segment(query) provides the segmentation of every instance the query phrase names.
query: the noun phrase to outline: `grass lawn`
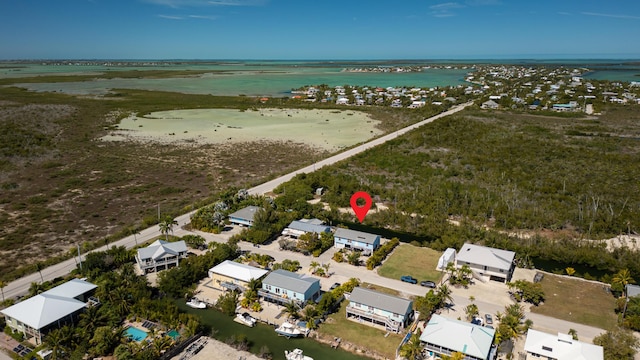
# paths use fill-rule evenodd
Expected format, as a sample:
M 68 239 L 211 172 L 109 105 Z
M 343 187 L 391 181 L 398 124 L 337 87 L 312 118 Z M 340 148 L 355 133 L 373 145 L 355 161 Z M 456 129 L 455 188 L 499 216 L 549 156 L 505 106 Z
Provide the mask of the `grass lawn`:
M 333 337 L 339 337 L 344 341 L 352 343 L 363 349 L 369 349 L 378 353 L 390 359 L 395 358 L 395 350 L 402 340 L 402 335 L 390 333 L 386 338 L 385 336 L 386 332 L 382 330 L 346 319 L 346 308 L 348 301 L 344 300 L 339 311 L 329 316 L 327 320 L 319 327 L 318 332 L 322 335 Z
M 442 277 L 442 273 L 435 268 L 442 253 L 425 247 L 418 247 L 408 244 L 400 244 L 387 259 L 383 262 L 382 266 L 378 269 L 378 274 L 385 277 L 397 279 L 404 275 L 411 275 L 419 281 L 426 280 L 430 280 L 438 283 Z
M 532 307 L 532 312 L 541 314 L 565 320 L 606 329 L 612 329 L 616 324 L 617 317 L 614 312 L 615 304 L 615 300 L 613 296 L 604 290 L 602 285 L 597 284 L 575 279 L 569 279 L 557 276 L 546 274 L 541 282 L 543 290 L 545 294 L 545 301 L 543 305 L 536 307 Z

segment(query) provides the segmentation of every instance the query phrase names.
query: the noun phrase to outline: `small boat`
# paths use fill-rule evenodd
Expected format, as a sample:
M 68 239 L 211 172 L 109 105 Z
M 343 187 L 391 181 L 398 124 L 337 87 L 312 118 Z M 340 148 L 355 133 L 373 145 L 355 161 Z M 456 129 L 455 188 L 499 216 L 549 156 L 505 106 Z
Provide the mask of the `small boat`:
M 237 322 L 239 322 L 250 327 L 253 327 L 256 323 L 256 319 L 250 316 L 250 314 L 246 312 L 242 313 L 238 313 L 236 317 Z
M 286 350 L 285 349 L 285 354 L 286 360 L 314 360 L 314 359 L 308 356 L 303 355 L 303 351 L 300 349 L 296 348 L 290 352 Z
M 305 334 L 293 324 L 289 322 L 285 322 L 277 328 L 275 330 L 279 335 L 284 336 L 288 338 L 295 337 L 299 337 Z
M 191 307 L 193 308 L 200 309 L 205 309 L 207 306 L 205 302 L 198 299 L 194 297 L 195 298 L 190 299 L 186 304 Z

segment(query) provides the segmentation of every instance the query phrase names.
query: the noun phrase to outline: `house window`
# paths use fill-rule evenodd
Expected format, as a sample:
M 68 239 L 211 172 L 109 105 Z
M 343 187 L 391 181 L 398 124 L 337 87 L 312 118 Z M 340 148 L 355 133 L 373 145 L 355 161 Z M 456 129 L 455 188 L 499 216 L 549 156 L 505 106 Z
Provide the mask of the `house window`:
M 276 294 L 280 294 L 280 288 L 276 288 L 275 290 Z
M 502 273 L 506 272 L 502 269 L 498 270 Z
M 266 290 L 271 291 L 272 290 L 271 285 L 265 285 Z
M 486 271 L 487 270 L 487 266 L 483 266 L 483 270 Z
M 371 311 L 375 310 L 374 309 L 372 306 L 368 306 L 368 310 Z

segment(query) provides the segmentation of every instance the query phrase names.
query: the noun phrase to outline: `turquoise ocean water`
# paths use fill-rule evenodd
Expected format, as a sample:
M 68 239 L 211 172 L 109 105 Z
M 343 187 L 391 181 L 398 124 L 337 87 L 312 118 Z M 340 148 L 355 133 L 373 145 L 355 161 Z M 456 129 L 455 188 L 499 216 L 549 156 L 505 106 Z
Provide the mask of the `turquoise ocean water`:
M 19 85 L 34 91 L 51 91 L 87 95 L 101 95 L 112 89 L 123 88 L 168 91 L 198 94 L 263 96 L 277 97 L 290 95 L 291 90 L 309 85 L 327 84 L 331 86 L 350 85 L 381 87 L 418 87 L 425 88 L 465 84 L 464 79 L 467 74 L 473 71 L 472 66 L 478 64 L 557 65 L 588 68 L 592 70 L 584 76 L 588 79 L 623 81 L 640 81 L 640 62 L 627 61 L 585 60 L 566 61 L 552 60 L 467 60 L 462 61 L 448 60 L 444 61 L 353 61 L 343 62 L 321 61 L 209 61 L 177 62 L 131 61 L 102 63 L 98 62 L 80 62 L 63 64 L 45 63 L 0 63 L 0 78 L 17 78 L 38 75 L 52 75 L 95 74 L 113 71 L 170 69 L 175 70 L 203 70 L 212 72 L 200 76 L 157 79 L 98 79 L 91 81 L 23 84 Z M 385 67 L 444 64 L 453 64 L 458 68 L 432 68 L 421 71 L 400 73 L 360 72 L 344 72 L 343 68 L 360 68 L 378 66 Z

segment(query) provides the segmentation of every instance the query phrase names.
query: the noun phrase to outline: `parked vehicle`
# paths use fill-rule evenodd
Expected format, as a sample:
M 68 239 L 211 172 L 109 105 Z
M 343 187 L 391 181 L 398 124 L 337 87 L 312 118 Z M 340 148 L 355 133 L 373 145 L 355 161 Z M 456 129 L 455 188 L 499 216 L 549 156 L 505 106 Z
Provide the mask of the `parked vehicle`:
M 413 278 L 414 277 L 407 275 L 403 275 L 405 276 L 401 276 L 401 281 L 414 284 L 417 284 L 417 279 Z
M 493 324 L 492 316 L 489 314 L 485 314 L 485 320 L 486 324 L 489 324 L 487 325 Z
M 436 286 L 435 282 L 426 280 L 427 281 L 421 281 L 420 284 L 422 286 L 432 288 L 436 288 Z
M 336 284 L 335 282 L 332 286 L 331 284 L 330 290 L 333 290 L 340 286 L 342 284 L 336 282 Z

